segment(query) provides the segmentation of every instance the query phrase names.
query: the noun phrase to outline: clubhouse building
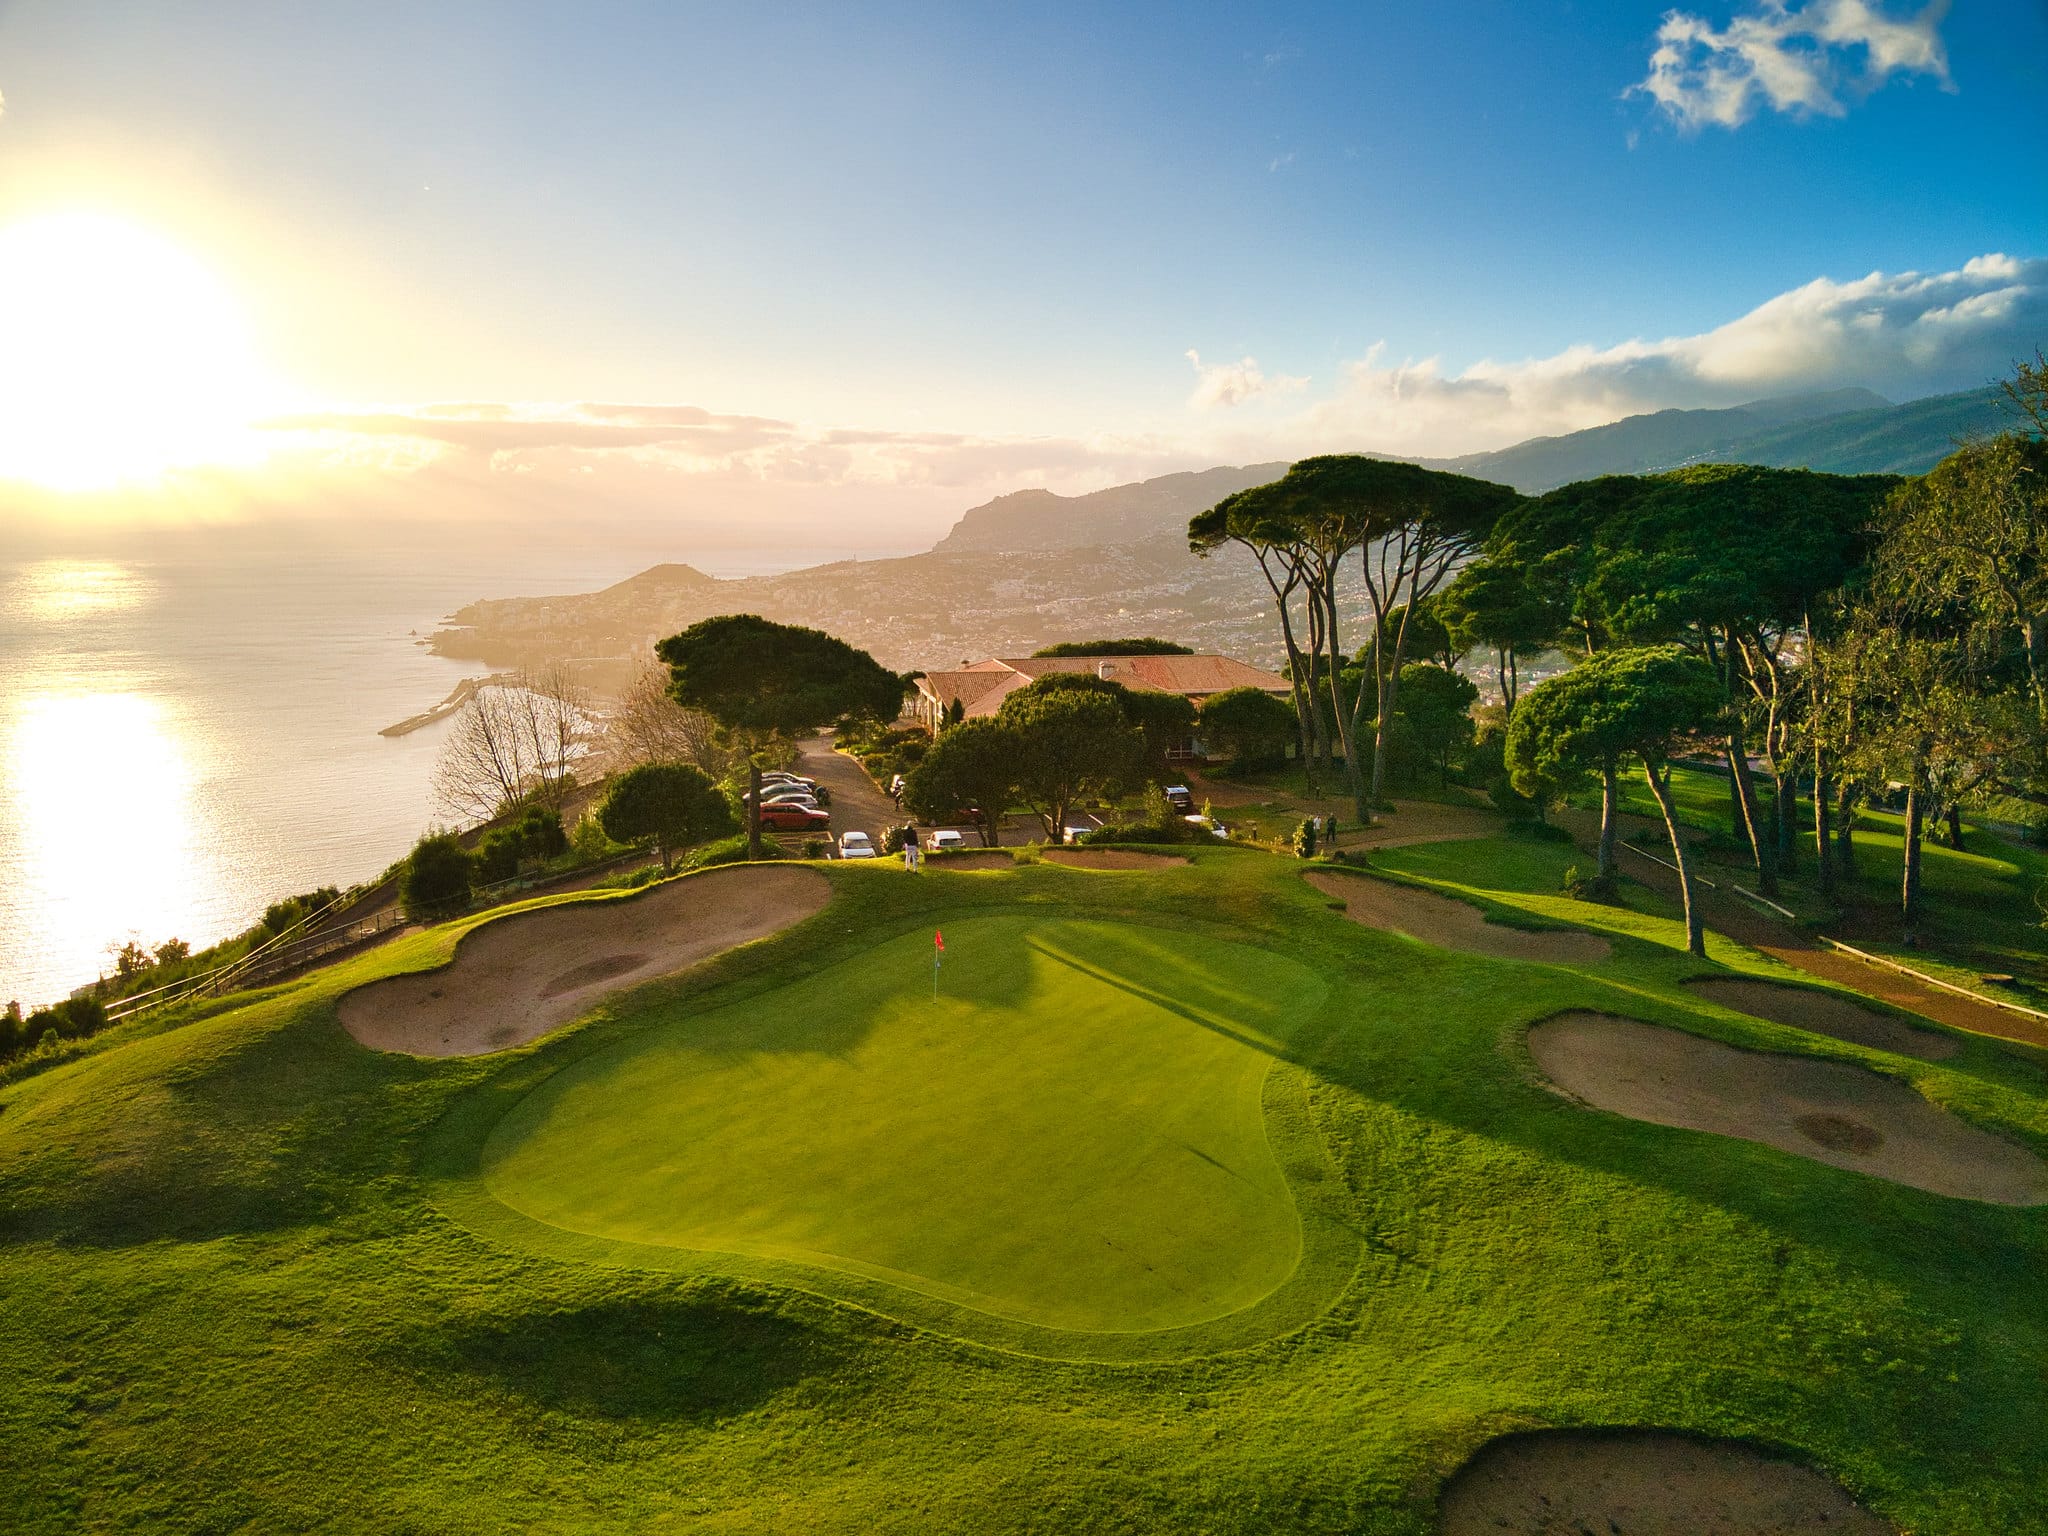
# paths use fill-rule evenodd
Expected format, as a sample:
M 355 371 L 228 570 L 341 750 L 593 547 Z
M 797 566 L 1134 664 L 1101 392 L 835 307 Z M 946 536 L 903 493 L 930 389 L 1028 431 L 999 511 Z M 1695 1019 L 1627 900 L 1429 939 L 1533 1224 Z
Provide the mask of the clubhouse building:
M 1286 700 L 1292 693 L 1286 678 L 1220 654 L 1146 655 L 1119 656 L 1065 656 L 986 659 L 951 670 L 928 672 L 918 678 L 910 713 L 935 736 L 958 704 L 959 717 L 969 719 L 994 716 L 1010 694 L 1049 674 L 1087 672 L 1129 688 L 1180 694 L 1198 707 L 1211 695 L 1250 686 Z M 1204 756 L 1200 741 L 1192 737 L 1170 756 Z

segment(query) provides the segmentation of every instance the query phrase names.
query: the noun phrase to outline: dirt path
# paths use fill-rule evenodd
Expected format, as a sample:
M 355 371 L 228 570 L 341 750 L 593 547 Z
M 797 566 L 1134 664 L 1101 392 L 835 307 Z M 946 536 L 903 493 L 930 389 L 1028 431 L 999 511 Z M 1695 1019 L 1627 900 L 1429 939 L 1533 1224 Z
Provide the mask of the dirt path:
M 1440 1536 L 1766 1536 L 1893 1536 L 1894 1527 L 1854 1503 L 1837 1483 L 1816 1471 L 1732 1442 L 1708 1442 L 1661 1432 L 1559 1430 L 1509 1436 L 1485 1446 L 1450 1480 L 1440 1504 Z
M 1808 934 L 1725 891 L 1717 884 L 1715 889 L 1695 888 L 1705 926 L 1809 974 L 1934 1021 L 1982 1035 L 2048 1047 L 2048 1023 L 1922 984 L 1910 977 L 1825 947 Z M 1619 853 L 1622 873 L 1676 902 L 1680 897 L 1676 873 L 1632 851 Z M 1591 852 L 1597 839 L 1598 815 L 1574 811 L 1562 818 L 1580 845 Z M 1624 817 L 1625 833 L 1651 827 L 1662 836 L 1662 826 L 1645 818 Z M 1708 877 L 1721 882 L 1723 872 Z
M 1692 979 L 1685 984 L 1692 991 L 1731 1010 L 1874 1048 L 1930 1060 L 1953 1058 L 1959 1047 L 1955 1036 L 1915 1027 L 1894 1015 L 1863 1006 L 1847 997 L 1815 989 L 1735 977 L 1711 976 Z
M 1303 877 L 1318 890 L 1345 903 L 1345 916 L 1363 925 L 1390 931 L 1430 945 L 1493 957 L 1553 963 L 1592 963 L 1608 959 L 1612 951 L 1608 940 L 1598 935 L 1574 930 L 1530 931 L 1487 921 L 1484 913 L 1472 904 L 1360 874 L 1311 871 Z
M 788 865 L 723 867 L 657 886 L 633 897 L 540 908 L 483 924 L 463 937 L 450 964 L 440 969 L 379 980 L 345 994 L 338 1005 L 342 1024 L 359 1042 L 374 1049 L 433 1057 L 487 1054 L 526 1043 L 576 1018 L 616 991 L 683 970 L 735 946 L 779 931 L 822 909 L 831 896 L 831 884 L 817 870 Z
M 2048 1205 L 2048 1164 L 2032 1151 L 1982 1130 L 1930 1103 L 1906 1085 L 1854 1064 L 1742 1049 L 1667 1027 L 1592 1012 L 1567 1012 L 1539 1022 L 1527 1034 L 1531 1056 L 1551 1082 L 1585 1103 L 1629 1118 L 1758 1142 L 1820 1162 L 1944 1195 L 2006 1205 Z
M 1336 815 L 1339 821 L 1338 847 L 1343 850 L 1397 847 L 1428 842 L 1478 839 L 1500 834 L 1506 819 L 1494 810 L 1415 800 L 1393 800 L 1391 809 L 1380 812 L 1375 825 L 1366 829 L 1355 824 L 1352 802 L 1347 795 L 1309 799 L 1268 788 L 1248 787 L 1191 774 L 1189 782 L 1195 800 L 1208 799 L 1218 811 L 1227 812 L 1230 807 L 1264 803 L 1285 805 L 1296 817 Z

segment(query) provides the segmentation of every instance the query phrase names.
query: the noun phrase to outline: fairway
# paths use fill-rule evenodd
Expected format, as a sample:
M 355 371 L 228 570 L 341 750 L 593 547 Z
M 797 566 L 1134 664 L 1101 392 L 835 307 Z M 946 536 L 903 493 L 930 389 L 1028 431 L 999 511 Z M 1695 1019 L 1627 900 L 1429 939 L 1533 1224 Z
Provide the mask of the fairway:
M 1085 1332 L 1135 1332 L 1200 1324 L 1250 1306 L 1285 1283 L 1302 1255 L 1302 1221 L 1268 1137 L 1263 1093 L 1279 1047 L 1325 1003 L 1326 985 L 1302 965 L 1262 949 L 1126 923 L 992 914 L 949 924 L 937 998 L 932 991 L 932 931 L 924 926 L 786 987 L 710 1013 L 659 1018 L 630 1039 L 546 1078 L 503 1117 L 484 1143 L 480 1173 L 490 1197 L 544 1229 L 603 1241 L 613 1263 L 675 1249 L 754 1256 L 864 1276 L 1018 1323 Z

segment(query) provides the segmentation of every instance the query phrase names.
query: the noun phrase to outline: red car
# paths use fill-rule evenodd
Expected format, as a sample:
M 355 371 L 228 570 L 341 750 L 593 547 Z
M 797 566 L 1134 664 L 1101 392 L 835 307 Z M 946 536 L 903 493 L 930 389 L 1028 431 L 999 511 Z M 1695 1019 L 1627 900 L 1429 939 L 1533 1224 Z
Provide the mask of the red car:
M 760 824 L 764 830 L 783 831 L 809 831 L 830 829 L 831 815 L 822 809 L 787 803 L 764 803 L 760 808 Z

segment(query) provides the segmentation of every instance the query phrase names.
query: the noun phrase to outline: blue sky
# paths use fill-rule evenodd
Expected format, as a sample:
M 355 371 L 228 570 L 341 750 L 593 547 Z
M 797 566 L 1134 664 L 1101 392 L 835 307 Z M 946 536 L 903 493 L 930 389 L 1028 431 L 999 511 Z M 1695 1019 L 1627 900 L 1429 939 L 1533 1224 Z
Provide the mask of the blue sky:
M 806 432 L 947 433 L 1011 447 L 977 461 L 989 476 L 1111 478 L 1143 459 L 1030 463 L 1017 440 L 1143 444 L 1165 461 L 1334 444 L 1450 452 L 1662 404 L 1724 403 L 1729 393 L 1864 382 L 1899 397 L 1982 382 L 1993 360 L 2040 341 L 2048 234 L 2048 14 L 2040 4 L 1680 3 L 1679 84 L 1697 121 L 1641 90 L 1667 22 L 1664 4 L 1038 5 L 141 5 L 15 0 L 0 13 L 0 224 L 62 198 L 122 210 L 199 251 L 246 299 L 261 348 L 302 411 L 449 402 L 662 401 L 804 424 Z M 1729 370 L 1721 361 L 1627 360 L 1627 388 L 1558 386 L 1572 351 L 1704 336 L 1807 284 L 1886 277 L 1871 301 L 1902 327 L 1900 274 L 1954 274 L 1992 252 L 2020 265 L 1936 291 L 1939 307 L 1998 289 L 2005 313 L 1970 337 Z M 1522 404 L 1473 409 L 1486 361 L 1513 369 Z M 1786 96 L 1774 101 L 1735 43 L 1760 37 Z M 1743 342 L 1749 354 L 1805 346 L 1796 328 Z M 1401 399 L 1467 386 L 1402 419 Z M 1874 27 L 1907 52 L 1881 68 Z

